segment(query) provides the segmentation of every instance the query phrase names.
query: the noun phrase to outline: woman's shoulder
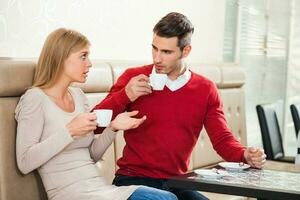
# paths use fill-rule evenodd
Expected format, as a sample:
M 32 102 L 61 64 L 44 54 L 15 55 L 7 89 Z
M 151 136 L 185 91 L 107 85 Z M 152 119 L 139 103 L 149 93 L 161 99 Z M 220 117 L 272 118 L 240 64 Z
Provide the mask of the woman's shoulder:
M 36 97 L 40 97 L 41 98 L 45 96 L 44 92 L 42 91 L 43 90 L 37 87 L 32 87 L 34 88 L 27 89 L 25 93 L 21 96 L 24 98 L 32 98 L 36 99 Z
M 40 88 L 35 87 L 27 90 L 21 97 L 19 101 L 15 111 L 16 117 L 19 115 L 21 111 L 28 113 L 33 111 L 35 112 L 39 110 L 43 107 L 43 103 L 45 98 L 45 94 L 43 92 Z
M 36 87 L 28 89 L 28 90 L 22 95 L 20 99 L 19 104 L 22 103 L 31 104 L 29 105 L 35 104 L 39 104 L 43 102 L 46 96 L 44 92 L 40 88 Z

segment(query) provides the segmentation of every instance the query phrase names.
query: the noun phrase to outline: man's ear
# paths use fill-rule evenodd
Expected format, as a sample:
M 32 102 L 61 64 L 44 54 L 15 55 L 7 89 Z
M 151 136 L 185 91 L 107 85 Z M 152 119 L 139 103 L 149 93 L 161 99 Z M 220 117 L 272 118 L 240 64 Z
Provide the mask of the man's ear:
M 184 47 L 182 51 L 182 57 L 185 58 L 188 56 L 192 48 L 191 45 L 188 45 Z

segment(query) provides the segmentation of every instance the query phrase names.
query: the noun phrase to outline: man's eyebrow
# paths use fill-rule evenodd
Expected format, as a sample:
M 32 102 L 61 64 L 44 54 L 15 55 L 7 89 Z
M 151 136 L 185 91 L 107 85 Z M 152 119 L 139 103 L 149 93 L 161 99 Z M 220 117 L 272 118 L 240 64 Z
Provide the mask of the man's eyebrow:
M 166 49 L 161 49 L 161 51 L 174 52 L 174 50 Z M 152 47 L 155 49 L 159 49 L 154 45 L 152 43 Z

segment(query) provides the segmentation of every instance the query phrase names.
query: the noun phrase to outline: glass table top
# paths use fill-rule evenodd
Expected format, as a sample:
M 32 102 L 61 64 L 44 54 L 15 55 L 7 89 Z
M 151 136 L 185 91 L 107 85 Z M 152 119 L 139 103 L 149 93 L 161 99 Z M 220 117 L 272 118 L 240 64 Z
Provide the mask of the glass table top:
M 187 177 L 190 179 L 201 180 L 209 182 L 216 182 L 221 184 L 240 185 L 258 188 L 266 189 L 279 190 L 283 190 L 293 192 L 300 193 L 300 173 L 292 172 L 277 171 L 264 169 L 264 170 L 255 169 L 251 169 L 240 171 L 227 171 L 228 175 L 220 177 L 213 177 L 211 178 L 203 177 L 199 175 Z

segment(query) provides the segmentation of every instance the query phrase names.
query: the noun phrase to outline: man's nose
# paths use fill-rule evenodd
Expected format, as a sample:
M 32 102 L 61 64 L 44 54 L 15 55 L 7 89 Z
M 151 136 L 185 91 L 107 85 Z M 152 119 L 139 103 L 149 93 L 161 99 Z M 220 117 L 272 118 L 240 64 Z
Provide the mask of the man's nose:
M 160 63 L 161 61 L 161 55 L 158 51 L 154 56 L 154 63 Z

